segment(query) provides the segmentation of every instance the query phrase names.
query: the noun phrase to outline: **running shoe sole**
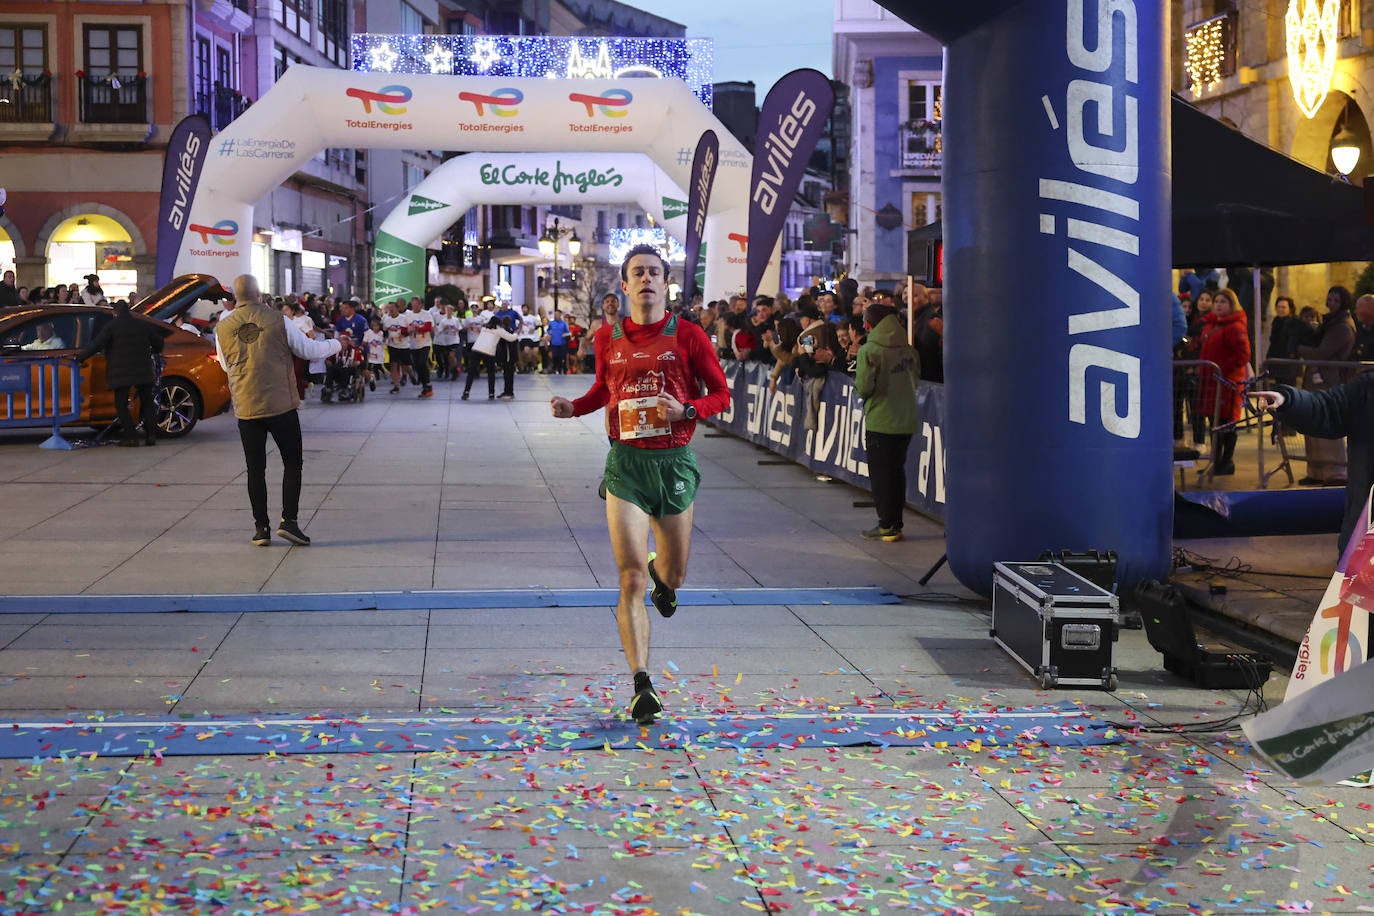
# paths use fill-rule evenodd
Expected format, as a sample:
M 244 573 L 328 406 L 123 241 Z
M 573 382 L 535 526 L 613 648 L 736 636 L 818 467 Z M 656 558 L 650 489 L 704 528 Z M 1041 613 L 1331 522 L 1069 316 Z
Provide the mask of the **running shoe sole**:
M 650 552 L 648 559 L 648 571 L 653 583 L 653 587 L 650 594 L 651 601 L 655 607 L 664 618 L 672 617 L 677 609 L 677 599 L 675 590 L 669 588 L 660 581 L 657 575 L 654 564 L 656 553 Z
M 661 702 L 654 690 L 650 687 L 635 694 L 629 706 L 630 715 L 636 723 L 642 726 L 653 724 L 657 716 L 663 709 Z

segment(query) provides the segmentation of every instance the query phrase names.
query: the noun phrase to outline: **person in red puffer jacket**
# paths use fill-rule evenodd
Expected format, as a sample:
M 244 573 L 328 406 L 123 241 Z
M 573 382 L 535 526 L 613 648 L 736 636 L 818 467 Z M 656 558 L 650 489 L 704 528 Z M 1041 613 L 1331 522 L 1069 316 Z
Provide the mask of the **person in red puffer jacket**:
M 1238 421 L 1242 414 L 1242 386 L 1248 374 L 1251 355 L 1247 318 L 1233 290 L 1221 289 L 1216 292 L 1212 311 L 1205 316 L 1199 356 L 1201 360 L 1214 363 L 1229 385 L 1217 381 L 1217 371 L 1207 366 L 1201 367 L 1196 405 L 1200 413 L 1211 416 L 1214 410 L 1217 426 Z M 1234 474 L 1235 469 L 1233 460 L 1237 437 L 1236 429 L 1230 428 L 1216 434 L 1216 450 L 1212 470 L 1213 476 Z

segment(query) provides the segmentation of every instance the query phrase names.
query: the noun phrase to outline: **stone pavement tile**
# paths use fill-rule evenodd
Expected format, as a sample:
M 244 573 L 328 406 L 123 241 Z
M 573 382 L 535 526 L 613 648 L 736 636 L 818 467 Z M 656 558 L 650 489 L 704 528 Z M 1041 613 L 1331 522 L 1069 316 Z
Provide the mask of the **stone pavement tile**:
M 710 774 L 718 779 L 734 775 L 755 774 L 761 783 L 786 779 L 789 785 L 804 786 L 808 779 L 818 792 L 823 787 L 839 785 L 897 788 L 931 780 L 940 781 L 952 788 L 983 788 L 981 781 L 966 764 L 967 753 L 955 748 L 857 747 L 752 748 L 689 748 L 688 753 L 697 771 L 703 778 Z
M 723 623 L 707 623 L 683 616 L 689 609 L 680 608 L 678 613 L 668 620 L 658 619 L 653 622 L 654 650 L 660 652 L 688 648 L 775 648 L 781 652 L 789 652 L 797 649 L 820 648 L 823 643 L 811 629 L 796 622 L 778 625 L 742 621 L 733 627 Z
M 281 552 L 253 546 L 249 541 L 253 533 L 251 523 L 236 540 L 208 545 L 201 558 L 210 557 L 206 561 L 188 569 L 181 557 L 173 561 L 167 557 L 141 553 L 131 557 L 84 589 L 86 594 L 146 594 L 154 582 L 161 594 L 231 594 L 259 591 L 283 559 Z
M 547 589 L 583 589 L 604 587 L 605 583 L 592 573 L 584 558 L 574 557 L 562 562 L 539 560 L 533 570 L 527 573 L 514 572 L 511 562 L 511 556 L 541 556 L 537 551 L 506 551 L 465 555 L 460 545 L 486 543 L 475 541 L 444 541 L 439 546 L 440 557 L 435 561 L 434 587 L 441 589 L 501 589 L 531 586 Z
M 360 568 L 356 565 L 342 567 L 315 565 L 299 554 L 321 550 L 313 546 L 308 548 L 292 548 L 289 556 L 282 560 L 281 568 L 275 571 L 262 585 L 261 591 L 293 593 L 330 593 L 342 591 L 402 591 L 432 587 L 432 564 L 403 565 Z M 274 539 L 275 551 L 284 551 L 286 542 Z
M 1271 846 L 1289 847 L 1295 842 L 1316 843 L 1328 846 L 1352 840 L 1345 830 L 1288 801 L 1278 791 L 1247 781 L 1216 780 L 1212 785 L 1196 786 L 1048 787 L 1022 791 L 998 788 L 1035 827 L 1056 843 L 1101 844 L 1132 842 L 1163 844 L 1253 845 L 1259 849 Z
M 144 675 L 132 672 L 126 675 L 52 676 L 16 676 L 9 674 L 0 678 L 0 708 L 12 717 L 26 714 L 61 713 L 77 710 L 132 714 L 165 714 L 191 680 L 191 676 L 174 676 Z
M 770 651 L 764 648 L 723 646 L 703 648 L 656 648 L 651 654 L 650 671 L 671 670 L 674 674 L 732 676 L 736 674 L 819 674 L 847 670 L 852 673 L 855 669 L 836 651 L 823 644 L 799 647 L 790 647 L 780 651 Z
M 555 624 L 581 628 L 615 626 L 615 611 L 613 605 L 578 607 L 493 607 L 471 608 L 436 608 L 430 612 L 430 621 L 434 628 L 445 626 L 543 626 Z
M 41 622 L 50 616 L 46 613 L 17 612 L 0 614 L 0 625 L 28 627 Z
M 427 646 L 431 650 L 493 648 L 528 649 L 538 647 L 553 651 L 566 647 L 595 648 L 606 650 L 618 649 L 620 644 L 613 617 L 606 611 L 599 611 L 595 625 L 575 626 L 569 621 L 559 619 L 556 610 L 552 610 L 542 622 L 512 622 L 508 624 L 446 624 L 432 623 L 428 632 Z
M 811 845 L 780 849 L 745 850 L 749 877 L 762 888 L 767 902 L 801 912 L 837 912 L 868 908 L 937 913 L 979 912 L 1006 914 L 1041 913 L 1063 916 L 1104 912 L 1098 903 L 1107 893 L 1087 880 L 1085 869 L 1054 844 L 1046 843 L 1013 847 L 952 841 L 940 845 L 923 841 L 901 846 L 849 844 L 843 846 Z
M 1354 787 L 1339 785 L 1313 788 L 1296 786 L 1279 781 L 1280 776 L 1260 767 L 1254 756 L 1245 756 L 1237 763 L 1255 766 L 1255 772 L 1273 777 L 1266 780 L 1292 804 L 1302 806 L 1374 847 L 1374 803 L 1368 787 Z
M 987 639 L 957 639 L 911 636 L 895 645 L 850 647 L 836 650 L 845 657 L 850 666 L 872 676 L 889 675 L 931 674 L 964 679 L 974 677 L 982 681 L 1011 686 L 1034 683 L 1029 674 Z
M 155 797 L 235 797 L 242 800 L 271 801 L 283 806 L 292 805 L 301 797 L 327 792 L 340 799 L 354 799 L 361 803 L 372 797 L 387 799 L 406 794 L 410 785 L 413 754 L 399 752 L 391 753 L 253 755 L 233 756 L 180 756 L 132 761 L 117 790 L 125 795 Z
M 1017 674 L 1009 676 L 998 671 L 952 676 L 936 673 L 903 673 L 899 674 L 867 673 L 876 686 L 893 699 L 898 708 L 953 705 L 957 708 L 1020 708 L 1070 704 L 1087 710 L 1100 718 L 1125 718 L 1128 711 L 1122 701 L 1114 694 L 1086 687 L 1068 687 L 1043 691 L 1024 669 L 1016 668 Z
M 75 788 L 91 791 L 57 791 L 50 788 L 25 785 L 21 788 L 33 791 L 19 791 L 20 787 L 7 784 L 0 796 L 0 848 L 7 859 L 16 852 L 31 855 L 62 855 L 67 853 L 103 803 L 106 796 L 105 787 L 94 784 Z M 3 872 L 0 872 L 0 886 L 4 886 Z M 0 892 L 0 901 L 4 900 L 3 892 Z
M 200 676 L 194 684 L 177 695 L 177 712 L 197 715 L 203 712 L 218 714 L 257 712 L 307 715 L 337 711 L 410 714 L 418 708 L 420 681 L 418 674 L 386 674 L 327 672 L 313 677 L 307 674 Z
M 337 906 L 364 912 L 396 912 L 403 857 L 396 848 L 358 846 L 345 851 L 315 844 L 302 847 L 245 851 L 233 850 L 198 835 L 202 847 L 213 851 L 204 856 L 188 843 L 176 847 L 124 850 L 118 858 L 98 854 L 69 856 L 43 893 L 44 906 L 68 912 L 195 912 L 211 901 L 223 909 L 239 912 L 269 912 L 287 907 L 301 912 Z
M 0 651 L 0 670 L 12 675 L 84 678 L 89 676 L 168 677 L 192 677 L 208 662 L 214 644 L 198 653 L 187 649 L 142 649 L 134 647 L 42 649 L 10 648 Z
M 1065 844 L 1066 850 L 1108 894 L 1096 902 L 1104 910 L 1159 913 L 1208 912 L 1296 912 L 1351 913 L 1368 911 L 1367 892 L 1361 879 L 1371 851 L 1346 842 L 1324 847 L 1309 843 L 1288 843 L 1239 837 L 1232 842 L 1181 845 L 1148 843 Z M 1341 886 L 1364 892 L 1342 892 Z
M 300 677 L 326 678 L 335 674 L 366 676 L 418 674 L 424 665 L 423 649 L 327 647 L 327 651 L 317 653 L 302 649 L 270 645 L 257 645 L 240 642 L 216 649 L 210 663 L 205 667 L 203 676 L 208 679 L 255 675 L 289 674 Z
M 532 910 L 548 908 L 570 912 L 722 913 L 759 908 L 757 890 L 737 876 L 738 859 L 724 831 L 703 832 L 690 846 L 644 843 L 619 844 L 613 849 L 602 847 L 539 846 L 508 850 L 488 849 L 471 839 L 456 840 L 454 846 L 422 852 L 409 851 L 401 905 L 422 912 L 462 912 L 476 905 L 498 909 L 516 906 Z
M 1010 798 L 1031 800 L 1039 792 L 1114 791 L 1129 799 L 1143 800 L 1156 791 L 1171 791 L 1220 785 L 1233 787 L 1245 781 L 1241 766 L 1220 748 L 1202 746 L 1183 736 L 1147 735 L 1112 744 L 1083 746 L 1048 746 L 1024 742 L 1001 746 L 985 745 L 977 752 L 966 751 L 966 762 L 994 788 Z
M 719 670 L 717 675 L 674 673 L 672 681 L 656 679 L 655 685 L 674 716 L 708 716 L 738 714 L 771 715 L 793 713 L 809 715 L 829 708 L 842 709 L 868 707 L 888 711 L 892 702 L 880 693 L 869 679 L 856 674 L 745 674 Z
M 33 624 L 11 624 L 6 622 L 6 617 L 0 616 L 0 649 L 10 646 L 15 640 L 32 628 Z
M 269 628 L 280 626 L 317 626 L 322 630 L 335 627 L 366 626 L 387 626 L 410 627 L 427 625 L 430 611 L 423 609 L 353 609 L 333 611 L 281 610 L 244 612 L 236 629 Z
M 647 608 L 654 623 L 675 631 L 695 632 L 700 630 L 716 634 L 722 644 L 730 644 L 735 634 L 719 632 L 735 628 L 766 631 L 786 628 L 807 629 L 790 608 L 780 605 L 723 604 L 692 604 L 689 597 L 680 600 L 678 612 L 666 622 L 649 603 Z M 686 590 L 700 586 L 685 585 Z
M 567 674 L 531 674 L 477 675 L 462 673 L 443 667 L 444 661 L 431 658 L 420 697 L 420 709 L 459 713 L 497 709 L 508 713 L 529 711 L 597 723 L 604 716 L 617 714 L 622 700 L 629 701 L 629 674 L 617 675 L 608 672 L 595 675 Z
M 438 660 L 438 667 L 432 661 L 427 670 L 427 679 L 435 674 L 450 673 L 456 677 L 479 675 L 501 676 L 525 673 L 532 674 L 599 674 L 611 671 L 619 672 L 624 670 L 624 657 L 619 647 L 610 648 L 609 643 L 606 649 L 574 647 L 551 650 L 543 647 L 513 648 L 454 648 L 445 652 Z
M 6 594 L 75 594 L 81 592 L 119 567 L 147 543 L 147 539 L 132 538 L 104 544 L 91 544 L 77 540 L 45 541 L 41 540 L 18 542 L 12 539 L 0 542 L 0 581 L 4 581 Z
M 314 649 L 331 652 L 341 649 L 375 650 L 384 649 L 424 649 L 426 645 L 426 629 L 422 626 L 409 626 L 393 624 L 361 624 L 349 626 L 331 627 L 327 625 L 305 623 L 293 624 L 264 622 L 259 624 L 237 626 L 221 643 L 214 654 L 222 658 L 225 652 L 243 649 L 257 651 L 265 647 L 273 649 L 309 650 Z
M 963 636 L 986 633 L 991 620 L 986 613 L 961 605 L 935 604 L 925 605 L 919 602 L 905 601 L 901 603 L 857 606 L 845 604 L 813 605 L 788 604 L 789 609 L 803 622 L 814 627 L 839 626 L 898 627 L 924 635 L 946 634 L 952 636 Z
M 123 620 L 124 615 L 51 615 L 42 623 L 33 627 L 11 647 L 15 649 L 82 648 L 115 649 L 119 648 L 200 650 L 205 651 L 217 645 L 234 625 L 233 615 L 169 614 L 159 615 L 138 614 L 126 616 L 142 618 L 138 620 Z

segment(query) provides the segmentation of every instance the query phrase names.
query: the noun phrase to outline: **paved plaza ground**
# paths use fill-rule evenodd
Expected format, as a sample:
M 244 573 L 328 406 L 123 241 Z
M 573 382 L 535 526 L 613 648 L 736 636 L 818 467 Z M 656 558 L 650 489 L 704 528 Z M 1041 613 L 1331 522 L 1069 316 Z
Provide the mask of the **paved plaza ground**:
M 917 581 L 943 553 L 940 527 L 912 515 L 903 543 L 867 543 L 857 533 L 874 522 L 864 494 L 702 428 L 695 443 L 704 474 L 683 608 L 654 625 L 652 667 L 668 713 L 643 731 L 622 719 L 629 688 L 613 620 L 615 573 L 596 487 L 606 446 L 599 416 L 559 422 L 548 415 L 549 393 L 580 394 L 586 379 L 519 376 L 515 402 L 459 401 L 454 385 L 440 383 L 433 401 L 377 393 L 362 404 L 305 408 L 306 483 L 301 521 L 314 546 L 253 548 L 238 439 L 230 417 L 211 418 L 185 439 L 143 449 L 38 450 L 42 435 L 1 437 L 0 749 L 34 748 L 0 763 L 0 913 L 649 913 L 824 912 L 1169 913 L 1369 912 L 1374 909 L 1374 795 L 1356 788 L 1298 789 L 1256 762 L 1230 716 L 1242 709 L 1241 692 L 1200 690 L 1165 673 L 1140 631 L 1124 631 L 1117 648 L 1118 690 L 1043 690 L 988 639 L 989 605 L 940 571 L 925 589 Z M 1264 574 L 1227 578 L 1237 604 L 1312 606 L 1329 538 L 1187 545 L 1224 565 L 1232 554 Z M 1279 671 L 1264 692 L 1277 701 L 1286 682 Z

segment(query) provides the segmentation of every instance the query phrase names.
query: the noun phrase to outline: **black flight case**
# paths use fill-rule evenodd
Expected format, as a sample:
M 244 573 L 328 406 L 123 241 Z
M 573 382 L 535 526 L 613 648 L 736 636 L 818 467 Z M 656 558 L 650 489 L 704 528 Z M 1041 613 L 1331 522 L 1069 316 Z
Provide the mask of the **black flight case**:
M 1041 687 L 1076 686 L 1115 690 L 1117 685 L 1114 651 L 1119 625 L 1119 606 L 1117 597 L 1060 564 L 1044 562 L 1000 562 L 995 564 L 991 636 L 1012 658 L 1038 678 Z

